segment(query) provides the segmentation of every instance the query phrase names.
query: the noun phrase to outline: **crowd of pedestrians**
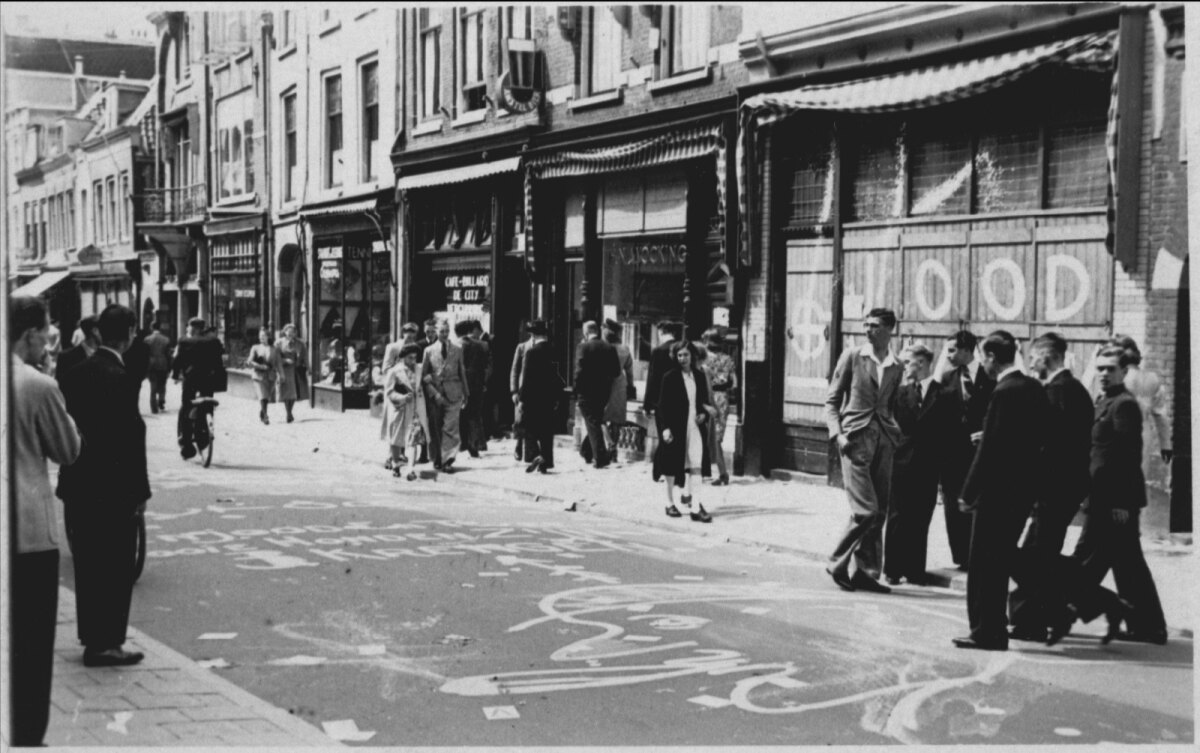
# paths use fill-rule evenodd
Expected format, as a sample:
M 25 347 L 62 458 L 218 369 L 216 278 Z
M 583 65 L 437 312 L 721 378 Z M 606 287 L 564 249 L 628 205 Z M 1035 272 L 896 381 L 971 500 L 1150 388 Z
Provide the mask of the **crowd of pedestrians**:
M 1105 637 L 1162 644 L 1168 639 L 1163 611 L 1140 545 L 1139 515 L 1147 500 L 1142 466 L 1143 408 L 1124 382 L 1141 355 L 1130 337 L 1118 336 L 1094 355 L 1097 393 L 1091 393 L 1066 367 L 1068 342 L 1055 332 L 1041 335 L 1031 343 L 1029 368 L 1023 366 L 1018 342 L 1010 333 L 998 329 L 979 342 L 971 332 L 959 331 L 946 340 L 939 359 L 924 343 L 909 343 L 899 359 L 893 354 L 894 312 L 881 308 L 870 311 L 863 322 L 867 344 L 847 350 L 838 361 L 825 403 L 828 431 L 838 448 L 851 515 L 848 526 L 835 547 L 826 570 L 840 588 L 885 593 L 904 581 L 918 586 L 931 583 L 925 565 L 928 534 L 940 487 L 954 564 L 967 571 L 968 635 L 953 640 L 959 648 L 1005 650 L 1010 639 L 1055 643 L 1068 633 L 1074 620 L 1089 621 L 1104 613 L 1109 624 Z M 1068 525 L 1082 513 L 1083 529 L 1072 554 L 1062 554 Z M 1100 586 L 1111 569 L 1117 592 Z

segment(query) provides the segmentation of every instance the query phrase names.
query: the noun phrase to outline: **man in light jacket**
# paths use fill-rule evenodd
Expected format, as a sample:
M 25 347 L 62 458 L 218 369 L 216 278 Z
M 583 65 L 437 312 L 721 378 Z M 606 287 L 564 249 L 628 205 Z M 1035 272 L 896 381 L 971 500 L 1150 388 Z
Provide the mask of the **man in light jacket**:
M 422 358 L 422 381 L 429 406 L 431 433 L 429 438 L 430 454 L 438 470 L 451 471 L 461 445 L 460 414 L 469 396 L 469 390 L 465 368 L 462 347 L 450 341 L 449 336 L 450 326 L 448 321 L 440 320 L 437 324 L 437 340 L 427 347 Z M 435 445 L 439 451 L 434 455 Z

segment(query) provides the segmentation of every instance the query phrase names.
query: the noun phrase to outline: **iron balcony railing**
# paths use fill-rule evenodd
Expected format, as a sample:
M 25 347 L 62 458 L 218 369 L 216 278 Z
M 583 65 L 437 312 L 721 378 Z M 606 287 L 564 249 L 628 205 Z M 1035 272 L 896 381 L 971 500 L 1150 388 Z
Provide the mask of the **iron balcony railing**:
M 146 222 L 182 222 L 206 218 L 207 201 L 205 184 L 200 183 L 176 188 L 150 189 L 136 198 L 140 201 L 140 220 Z

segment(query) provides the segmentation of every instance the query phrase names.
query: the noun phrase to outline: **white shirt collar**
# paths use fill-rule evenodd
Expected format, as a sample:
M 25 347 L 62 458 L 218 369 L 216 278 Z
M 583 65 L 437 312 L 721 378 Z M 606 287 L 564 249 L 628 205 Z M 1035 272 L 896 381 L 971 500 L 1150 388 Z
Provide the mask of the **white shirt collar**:
M 1015 372 L 1020 372 L 1020 369 L 1014 364 L 1000 372 L 1000 373 L 997 377 L 997 383 L 1004 378 L 1009 374 Z
M 869 342 L 860 349 L 860 354 L 864 357 L 869 358 L 876 363 L 878 367 L 882 369 L 892 365 L 897 365 L 898 363 L 890 350 L 887 355 L 881 363 L 875 354 L 873 347 Z
M 934 377 L 932 375 L 920 381 L 921 393 L 922 397 L 927 395 L 931 385 L 934 381 Z
M 112 348 L 102 345 L 98 347 L 113 354 L 124 367 L 123 355 L 119 352 Z

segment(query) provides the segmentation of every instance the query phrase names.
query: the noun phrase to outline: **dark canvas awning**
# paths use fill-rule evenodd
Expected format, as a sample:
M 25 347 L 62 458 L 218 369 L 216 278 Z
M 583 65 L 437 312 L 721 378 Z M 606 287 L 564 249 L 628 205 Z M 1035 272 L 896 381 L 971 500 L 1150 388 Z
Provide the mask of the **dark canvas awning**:
M 856 113 L 885 113 L 927 108 L 975 97 L 1009 84 L 1037 70 L 1053 65 L 1111 70 L 1116 48 L 1116 32 L 1105 32 L 1079 36 L 999 54 L 849 81 L 800 87 L 790 91 L 761 94 L 748 98 L 741 104 L 737 159 L 741 224 L 739 259 L 743 265 L 753 262 L 746 219 L 750 201 L 746 191 L 753 186 L 748 176 L 748 156 L 755 143 L 756 130 L 805 111 Z

